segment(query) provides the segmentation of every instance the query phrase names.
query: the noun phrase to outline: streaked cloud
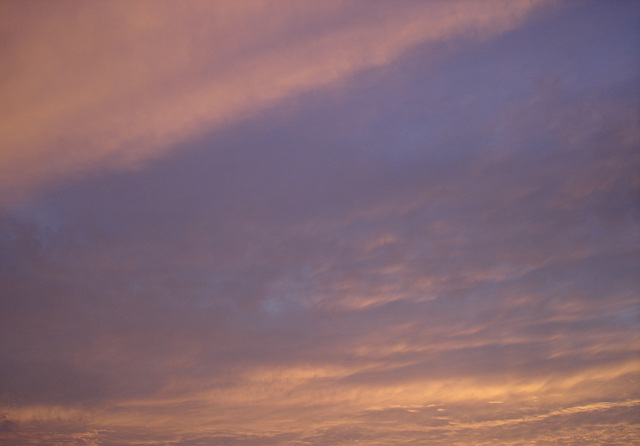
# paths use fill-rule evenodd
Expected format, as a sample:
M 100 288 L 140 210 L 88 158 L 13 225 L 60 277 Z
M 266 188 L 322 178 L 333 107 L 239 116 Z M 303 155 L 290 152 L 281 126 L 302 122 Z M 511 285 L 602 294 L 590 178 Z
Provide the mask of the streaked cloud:
M 57 4 L 31 10 L 16 3 L 2 6 L 21 20 L 77 16 L 89 43 L 105 41 L 104 57 L 81 72 L 75 51 L 82 54 L 82 41 L 70 39 L 68 62 L 79 86 L 87 85 L 86 103 L 51 100 L 53 123 L 21 141 L 40 162 L 32 170 L 16 171 L 0 188 L 9 195 L 26 192 L 0 209 L 0 443 L 117 446 L 136 444 L 208 445 L 491 444 L 631 444 L 637 440 L 640 316 L 638 301 L 640 258 L 640 213 L 637 203 L 640 132 L 637 10 L 630 3 L 590 2 L 554 4 L 474 2 L 358 3 L 298 3 L 154 3 Z M 68 156 L 57 166 L 45 164 L 62 146 L 39 143 L 69 134 Z M 78 156 L 77 142 L 86 137 L 106 144 Z M 119 81 L 96 73 L 111 60 L 123 74 Z M 31 40 L 44 54 L 51 43 L 26 36 L 10 44 L 14 49 Z M 131 113 L 132 133 L 110 118 Z M 115 22 L 122 21 L 122 37 L 103 39 Z M 206 42 L 227 39 L 209 61 Z M 50 42 L 78 34 L 59 26 Z M 16 166 L 29 158 L 9 153 L 5 166 Z M 60 91 L 79 91 L 61 74 Z M 212 100 L 223 85 L 230 102 Z M 29 67 L 24 82 L 43 82 Z M 135 75 L 126 75 L 136 59 L 140 61 Z M 219 27 L 199 32 L 216 18 Z M 66 72 L 55 59 L 50 70 Z M 196 55 L 183 61 L 186 47 Z
M 129 168 L 177 148 L 176 144 L 237 121 L 297 94 L 339 82 L 361 70 L 388 64 L 410 47 L 426 42 L 437 44 L 456 40 L 476 42 L 517 27 L 539 2 L 529 1 L 404 2 L 397 4 L 334 0 L 327 2 L 269 2 L 255 1 L 225 2 L 191 1 L 87 2 L 67 1 L 49 5 L 33 2 L 8 2 L 4 3 L 5 66 L 0 95 L 3 105 L 1 158 L 3 201 L 13 200 L 47 182 L 103 169 Z

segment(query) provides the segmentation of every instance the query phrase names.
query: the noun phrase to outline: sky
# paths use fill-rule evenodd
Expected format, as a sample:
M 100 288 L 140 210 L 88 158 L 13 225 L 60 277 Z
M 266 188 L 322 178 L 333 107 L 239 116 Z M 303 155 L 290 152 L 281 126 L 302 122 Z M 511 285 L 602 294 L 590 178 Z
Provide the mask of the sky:
M 550 445 L 628 445 L 640 443 L 640 11 L 638 1 L 474 0 L 277 0 L 7 1 L 0 3 L 0 353 L 0 446 L 83 446 Z

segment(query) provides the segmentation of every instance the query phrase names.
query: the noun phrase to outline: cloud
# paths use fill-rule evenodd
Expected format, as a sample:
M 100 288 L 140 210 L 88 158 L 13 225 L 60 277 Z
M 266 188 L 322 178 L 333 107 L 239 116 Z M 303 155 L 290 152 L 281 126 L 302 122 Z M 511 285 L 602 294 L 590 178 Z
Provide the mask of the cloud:
M 91 3 L 70 1 L 45 6 L 31 2 L 4 4 L 5 53 L 7 62 L 0 92 L 5 112 L 1 122 L 3 151 L 1 158 L 3 202 L 14 201 L 23 194 L 54 179 L 111 168 L 130 168 L 175 148 L 176 144 L 243 118 L 295 94 L 338 82 L 364 69 L 388 64 L 409 48 L 423 42 L 440 43 L 456 38 L 476 42 L 518 26 L 539 2 L 513 1 L 438 3 L 407 2 L 397 6 L 377 2 L 360 9 L 357 2 L 326 2 L 318 3 L 280 2 L 274 5 L 252 0 L 234 3 L 182 2 Z
M 0 212 L 0 405 L 1 441 L 29 444 L 230 444 L 468 444 L 519 444 L 523 438 L 541 443 L 631 443 L 636 433 L 638 361 L 638 259 L 637 154 L 635 45 L 618 45 L 634 36 L 627 7 L 594 2 L 571 5 L 498 37 L 458 48 L 433 65 L 434 43 L 428 38 L 377 69 L 354 68 L 320 94 L 316 80 L 296 90 L 295 107 L 279 98 L 261 112 L 234 115 L 215 131 L 173 147 L 152 144 L 155 160 L 138 169 L 117 170 L 66 182 Z M 358 4 L 320 3 L 302 7 L 300 22 L 252 2 L 219 14 L 223 30 L 249 21 L 248 5 L 276 22 L 261 23 L 282 40 L 279 46 L 242 30 L 221 57 L 228 67 L 267 53 L 289 54 L 291 35 L 301 36 L 300 48 L 357 30 L 369 29 L 382 13 L 380 31 L 396 19 L 382 2 L 361 17 Z M 159 7 L 158 15 L 176 14 L 176 36 L 195 16 Z M 70 4 L 68 14 L 92 14 L 99 6 Z M 616 70 L 604 70 L 594 53 L 609 57 Z M 307 8 L 323 23 L 315 28 L 305 20 Z M 180 126 L 179 139 L 191 137 L 200 130 Z M 422 2 L 406 6 L 420 23 Z M 169 23 L 150 15 L 142 28 Z M 215 74 L 194 73 L 194 79 L 218 79 Z M 208 3 L 197 17 L 208 23 Z

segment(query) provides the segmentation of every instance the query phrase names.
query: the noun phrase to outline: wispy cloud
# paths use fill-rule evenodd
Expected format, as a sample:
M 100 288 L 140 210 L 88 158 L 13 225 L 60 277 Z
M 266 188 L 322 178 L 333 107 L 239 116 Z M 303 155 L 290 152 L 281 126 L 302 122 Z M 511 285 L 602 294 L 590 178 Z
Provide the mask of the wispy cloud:
M 210 2 L 2 4 L 12 17 L 13 55 L 35 54 L 14 65 L 16 93 L 38 84 L 52 109 L 36 107 L 37 96 L 13 96 L 15 110 L 35 110 L 33 134 L 6 133 L 18 142 L 3 160 L 8 172 L 0 187 L 7 197 L 0 211 L 0 442 L 25 444 L 174 445 L 475 444 L 630 444 L 637 440 L 640 315 L 638 308 L 640 233 L 637 200 L 639 84 L 637 9 L 624 2 L 584 2 L 554 6 L 537 16 L 534 2 L 349 2 L 302 3 Z M 46 59 L 54 46 L 69 52 Z M 58 178 L 57 187 L 31 189 Z
M 517 27 L 539 1 L 509 1 L 437 3 L 405 2 L 401 4 L 369 3 L 362 9 L 358 2 L 279 2 L 275 5 L 258 1 L 224 2 L 64 2 L 46 6 L 36 2 L 4 3 L 5 71 L 0 93 L 3 103 L 1 173 L 5 201 L 19 197 L 21 193 L 67 175 L 107 168 L 129 168 L 174 148 L 176 144 L 235 121 L 298 93 L 335 83 L 363 69 L 387 64 L 412 46 L 423 42 L 440 43 L 455 39 L 475 42 Z

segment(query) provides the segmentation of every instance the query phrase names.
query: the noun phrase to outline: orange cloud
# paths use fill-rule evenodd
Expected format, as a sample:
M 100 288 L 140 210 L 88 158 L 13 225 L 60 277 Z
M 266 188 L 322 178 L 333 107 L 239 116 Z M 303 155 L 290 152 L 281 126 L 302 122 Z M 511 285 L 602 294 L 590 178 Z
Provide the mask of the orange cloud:
M 612 384 L 620 391 L 631 376 L 637 376 L 639 368 L 636 360 L 609 367 L 597 367 L 554 379 L 547 376 L 530 379 L 515 377 L 500 380 L 469 376 L 463 380 L 443 378 L 387 385 L 347 382 L 340 380 L 356 370 L 345 367 L 326 367 L 296 366 L 271 369 L 260 368 L 242 375 L 235 387 L 208 389 L 200 383 L 190 383 L 191 389 L 166 389 L 160 395 L 139 400 L 121 401 L 112 406 L 81 411 L 73 409 L 43 406 L 4 408 L 4 412 L 9 418 L 22 424 L 56 422 L 76 423 L 82 431 L 97 432 L 97 425 L 106 432 L 115 431 L 134 434 L 140 425 L 153 430 L 159 442 L 182 438 L 188 433 L 203 436 L 223 432 L 238 436 L 251 435 L 257 437 L 288 432 L 307 435 L 349 424 L 374 429 L 376 413 L 387 413 L 387 422 L 395 422 L 385 428 L 414 435 L 417 428 L 424 435 L 444 429 L 452 433 L 467 430 L 480 433 L 492 428 L 512 426 L 526 433 L 522 425 L 543 425 L 553 418 L 596 413 L 615 408 L 629 410 L 637 408 L 640 401 L 636 399 L 608 400 Z M 586 387 L 577 386 L 578 381 L 588 383 Z

